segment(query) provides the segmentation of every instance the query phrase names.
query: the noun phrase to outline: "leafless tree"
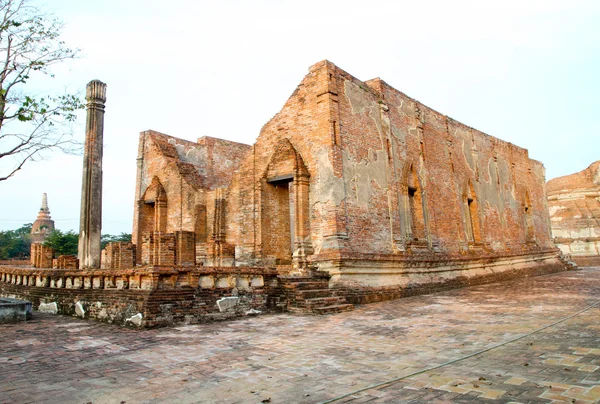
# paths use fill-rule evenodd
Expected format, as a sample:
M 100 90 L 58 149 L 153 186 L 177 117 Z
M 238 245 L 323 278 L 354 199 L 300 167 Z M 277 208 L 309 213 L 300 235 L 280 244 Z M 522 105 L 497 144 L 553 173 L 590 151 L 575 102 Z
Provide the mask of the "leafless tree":
M 77 150 L 79 145 L 74 141 L 68 123 L 76 120 L 76 111 L 84 107 L 78 96 L 71 94 L 57 96 L 47 95 L 39 95 L 27 90 L 27 82 L 35 76 L 55 77 L 50 70 L 53 65 L 77 57 L 78 50 L 69 49 L 60 38 L 63 26 L 61 22 L 52 16 L 31 5 L 28 0 L 0 0 L 0 161 L 5 169 L 0 169 L 0 182 L 9 179 L 28 162 L 41 157 L 44 151 L 59 149 L 68 153 Z

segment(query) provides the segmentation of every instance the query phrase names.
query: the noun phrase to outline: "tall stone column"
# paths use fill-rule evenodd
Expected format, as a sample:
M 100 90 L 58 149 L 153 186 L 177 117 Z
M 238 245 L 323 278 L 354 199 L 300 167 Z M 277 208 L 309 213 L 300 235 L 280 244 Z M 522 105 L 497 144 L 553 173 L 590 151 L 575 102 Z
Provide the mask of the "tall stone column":
M 83 168 L 79 237 L 78 256 L 81 269 L 93 269 L 100 268 L 101 252 L 102 185 L 103 128 L 104 124 L 104 114 L 106 98 L 106 84 L 98 80 L 94 80 L 87 84 L 86 92 L 87 108 L 86 133 Z

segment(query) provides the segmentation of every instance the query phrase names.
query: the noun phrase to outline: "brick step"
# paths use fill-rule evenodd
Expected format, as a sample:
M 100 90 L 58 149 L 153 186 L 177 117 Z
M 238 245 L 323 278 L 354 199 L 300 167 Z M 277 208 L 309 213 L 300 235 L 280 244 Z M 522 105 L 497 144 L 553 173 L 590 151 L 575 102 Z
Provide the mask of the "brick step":
M 351 311 L 354 309 L 354 304 L 343 303 L 342 304 L 338 304 L 320 307 L 309 308 L 303 307 L 289 307 L 288 312 L 295 314 L 312 314 L 321 315 L 337 313 Z
M 346 303 L 345 297 L 333 296 L 328 297 L 310 298 L 303 301 L 297 301 L 297 304 L 312 308 L 319 307 L 327 306 Z
M 309 299 L 312 298 L 327 297 L 331 296 L 331 290 L 327 289 L 304 289 L 302 290 L 297 290 L 296 293 L 296 299 L 299 300 Z
M 317 307 L 313 308 L 312 311 L 313 313 L 322 315 L 325 314 L 339 313 L 342 312 L 351 311 L 355 308 L 353 304 L 343 303 L 345 304 L 330 305 L 332 306 Z
M 284 287 L 288 289 L 307 290 L 326 289 L 330 288 L 327 281 L 301 281 L 299 282 L 284 283 Z
M 289 313 L 298 314 L 314 314 L 314 312 L 310 309 L 303 307 L 297 307 L 291 306 L 287 308 L 287 310 Z

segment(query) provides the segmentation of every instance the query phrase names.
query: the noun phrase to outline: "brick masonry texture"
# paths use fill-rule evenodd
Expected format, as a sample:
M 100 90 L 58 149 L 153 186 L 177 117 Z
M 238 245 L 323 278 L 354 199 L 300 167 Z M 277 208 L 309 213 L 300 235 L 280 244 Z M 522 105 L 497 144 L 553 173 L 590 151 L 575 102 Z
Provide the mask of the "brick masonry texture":
M 54 250 L 51 248 L 38 243 L 32 243 L 30 248 L 31 266 L 37 268 L 53 268 L 53 260 Z
M 135 267 L 135 256 L 136 246 L 130 242 L 110 242 L 102 252 L 102 268 L 113 269 L 123 269 Z
M 439 113 L 377 79 L 362 82 L 326 60 L 313 66 L 280 111 L 264 125 L 254 146 L 205 137 L 193 143 L 148 130 L 140 135 L 133 241 L 139 246 L 148 232 L 195 232 L 196 261 L 206 266 L 280 266 L 290 273 L 305 274 L 311 269 L 329 272 L 331 286 L 406 287 L 488 275 L 490 271 L 516 271 L 538 265 L 553 271 L 564 267 L 551 238 L 543 164 L 529 158 L 527 150 L 485 134 Z M 143 248 L 138 248 L 138 262 L 145 262 Z
M 276 271 L 263 268 L 200 268 L 186 266 L 182 267 L 151 267 L 123 270 L 85 270 L 37 269 L 4 266 L 0 268 L 0 296 L 30 300 L 37 310 L 42 303 L 56 303 L 58 314 L 76 315 L 75 306 L 79 302 L 86 312 L 83 317 L 123 325 L 130 324 L 131 317 L 141 313 L 141 327 L 167 326 L 177 324 L 188 324 L 212 320 L 222 320 L 259 312 L 284 309 L 285 305 L 280 304 Z M 234 298 L 234 305 L 226 310 L 220 310 L 216 302 L 225 297 Z
M 550 180 L 547 185 L 548 203 L 554 240 L 563 253 L 570 256 L 577 263 L 583 266 L 600 265 L 600 161 L 596 161 L 584 170 L 580 172 Z

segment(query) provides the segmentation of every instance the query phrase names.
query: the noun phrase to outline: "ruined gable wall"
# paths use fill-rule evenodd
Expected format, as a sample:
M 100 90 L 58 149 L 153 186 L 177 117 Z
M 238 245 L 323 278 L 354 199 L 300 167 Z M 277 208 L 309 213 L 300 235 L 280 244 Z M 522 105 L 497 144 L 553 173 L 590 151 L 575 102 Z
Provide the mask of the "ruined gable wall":
M 596 263 L 600 262 L 600 161 L 592 164 L 581 172 L 549 180 L 547 184 L 548 201 L 552 232 L 557 245 L 564 253 L 577 257 L 584 256 L 599 257 Z M 582 261 L 582 265 L 587 264 Z
M 138 157 L 138 175 L 136 189 L 136 212 L 134 218 L 134 233 L 138 233 L 139 210 L 138 202 L 150 185 L 154 177 L 157 177 L 167 193 L 168 204 L 167 233 L 181 230 L 194 232 L 199 208 L 203 206 L 207 213 L 207 235 L 212 233 L 214 205 L 213 189 L 227 186 L 242 157 L 246 154 L 250 146 L 235 142 L 207 137 L 199 138 L 198 143 L 176 138 L 153 131 L 147 131 L 141 133 Z
M 241 164 L 228 191 L 227 206 L 227 241 L 237 246 L 238 250 L 237 254 L 239 262 L 248 262 L 255 250 L 259 255 L 262 248 L 262 213 L 261 200 L 265 199 L 265 203 L 269 202 L 263 195 L 261 180 L 264 176 L 277 148 L 287 139 L 301 156 L 310 176 L 310 229 L 312 246 L 318 252 L 328 240 L 338 234 L 343 213 L 344 186 L 342 180 L 340 151 L 332 147 L 333 137 L 333 125 L 331 119 L 331 110 L 336 108 L 337 97 L 334 86 L 330 79 L 330 72 L 335 66 L 325 61 L 312 66 L 308 74 L 288 100 L 280 112 L 265 124 L 253 148 Z M 275 216 L 268 220 L 278 220 Z
M 225 187 L 229 185 L 234 172 L 238 169 L 241 161 L 251 149 L 251 146 L 241 143 L 209 137 L 201 137 L 195 146 L 199 155 L 197 160 L 203 164 L 203 186 L 207 189 L 213 189 L 221 187 Z
M 133 240 L 139 247 L 141 244 L 142 220 L 139 215 L 144 215 L 140 201 L 156 176 L 167 194 L 167 209 L 166 232 L 173 232 L 179 230 L 194 231 L 195 219 L 195 210 L 197 206 L 206 204 L 205 193 L 201 189 L 202 180 L 198 173 L 201 166 L 192 164 L 191 154 L 187 154 L 187 161 L 182 161 L 176 147 L 178 147 L 184 152 L 192 149 L 193 143 L 174 138 L 152 131 L 141 132 L 138 159 L 138 172 L 136 184 L 136 197 L 134 208 Z
M 315 260 L 332 258 L 332 254 L 396 254 L 403 251 L 411 252 L 415 244 L 411 239 L 406 186 L 408 169 L 412 166 L 417 174 L 425 206 L 424 214 L 427 225 L 425 249 L 429 252 L 451 254 L 463 253 L 480 254 L 516 252 L 552 247 L 544 195 L 544 169 L 540 163 L 530 159 L 526 150 L 485 134 L 453 120 L 417 102 L 378 79 L 362 82 L 325 60 L 314 66 L 279 113 L 264 126 L 255 145 L 241 165 L 228 191 L 227 240 L 239 248 L 239 256 L 261 250 L 262 211 L 269 202 L 261 190 L 261 179 L 282 140 L 287 138 L 302 157 L 310 174 L 310 231 Z M 477 200 L 478 240 L 468 240 L 466 193 Z M 526 231 L 526 220 L 530 221 L 531 235 Z M 531 217 L 526 219 L 525 205 Z

